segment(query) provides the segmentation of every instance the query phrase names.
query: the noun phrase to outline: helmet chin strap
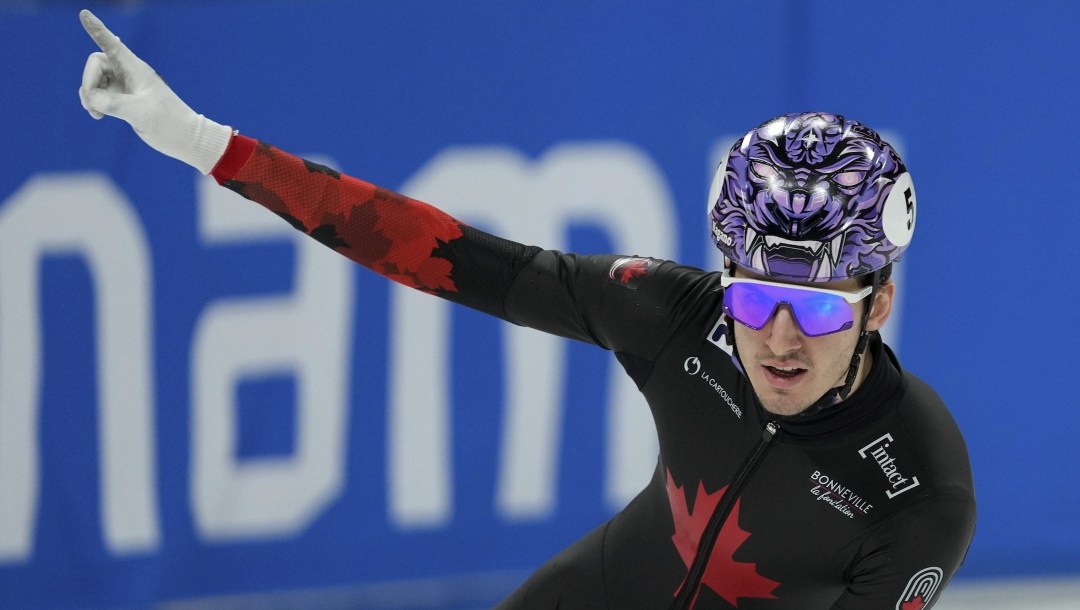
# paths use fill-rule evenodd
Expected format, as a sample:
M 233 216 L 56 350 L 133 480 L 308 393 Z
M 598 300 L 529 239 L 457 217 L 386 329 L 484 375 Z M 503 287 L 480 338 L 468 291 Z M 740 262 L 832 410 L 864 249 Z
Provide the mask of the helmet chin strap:
M 866 327 L 880 284 L 880 271 L 875 271 L 872 278 L 871 291 L 869 298 L 869 305 L 865 307 L 860 320 L 860 334 L 849 365 L 844 384 L 839 387 L 830 389 L 803 413 L 811 413 L 840 402 L 848 398 L 851 392 L 861 364 L 861 358 L 866 349 L 873 331 L 867 331 Z

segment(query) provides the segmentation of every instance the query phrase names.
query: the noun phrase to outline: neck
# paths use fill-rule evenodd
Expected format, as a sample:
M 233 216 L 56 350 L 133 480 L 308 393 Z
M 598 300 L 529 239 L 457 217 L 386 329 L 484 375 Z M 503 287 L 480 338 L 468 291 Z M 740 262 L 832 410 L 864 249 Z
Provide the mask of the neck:
M 861 385 L 843 403 L 836 403 L 833 393 L 831 402 L 825 399 L 797 415 L 790 416 L 766 415 L 771 419 L 780 421 L 783 429 L 790 433 L 805 437 L 832 432 L 853 424 L 857 421 L 869 421 L 864 418 L 873 418 L 875 414 L 896 404 L 897 390 L 904 383 L 898 363 L 887 347 L 876 338 L 870 344 L 867 354 L 873 356 L 866 366 L 866 375 L 860 377 Z

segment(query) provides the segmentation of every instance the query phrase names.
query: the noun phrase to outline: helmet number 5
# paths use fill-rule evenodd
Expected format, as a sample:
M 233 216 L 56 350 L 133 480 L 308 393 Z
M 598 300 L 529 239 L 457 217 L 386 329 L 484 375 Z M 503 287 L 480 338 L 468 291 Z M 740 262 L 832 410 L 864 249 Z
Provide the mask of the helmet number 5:
M 905 189 L 904 193 L 907 215 L 907 227 L 909 231 L 913 229 L 914 219 L 914 207 L 915 205 L 913 189 L 909 187 L 910 188 Z

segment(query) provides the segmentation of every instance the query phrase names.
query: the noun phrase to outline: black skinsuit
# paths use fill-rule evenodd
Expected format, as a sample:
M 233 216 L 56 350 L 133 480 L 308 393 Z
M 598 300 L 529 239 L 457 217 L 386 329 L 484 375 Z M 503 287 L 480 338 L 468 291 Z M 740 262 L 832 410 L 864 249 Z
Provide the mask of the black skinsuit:
M 762 411 L 746 378 L 735 366 L 724 338 L 719 274 L 651 259 L 571 255 L 527 247 L 479 232 L 427 206 L 238 136 L 214 174 L 220 182 L 285 217 L 290 223 L 356 261 L 405 284 L 539 330 L 592 343 L 612 351 L 650 403 L 661 448 L 657 468 L 648 486 L 621 512 L 543 566 L 499 608 L 680 608 L 917 610 L 930 607 L 962 561 L 974 532 L 976 502 L 965 443 L 942 401 L 926 384 L 901 368 L 892 352 L 876 338 L 871 343 L 873 365 L 864 383 L 844 402 L 811 416 L 780 418 Z

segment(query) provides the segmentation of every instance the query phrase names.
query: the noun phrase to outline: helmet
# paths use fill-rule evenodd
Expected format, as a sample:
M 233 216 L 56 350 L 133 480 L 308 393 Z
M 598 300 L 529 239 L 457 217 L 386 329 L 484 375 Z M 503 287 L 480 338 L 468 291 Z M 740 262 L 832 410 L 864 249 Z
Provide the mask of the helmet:
M 910 242 L 915 222 L 915 197 L 912 180 L 896 151 L 872 129 L 839 115 L 821 112 L 782 115 L 752 130 L 733 145 L 716 171 L 709 194 L 709 211 L 713 240 L 729 261 L 763 275 L 786 280 L 815 282 L 844 279 L 874 273 L 898 258 Z

